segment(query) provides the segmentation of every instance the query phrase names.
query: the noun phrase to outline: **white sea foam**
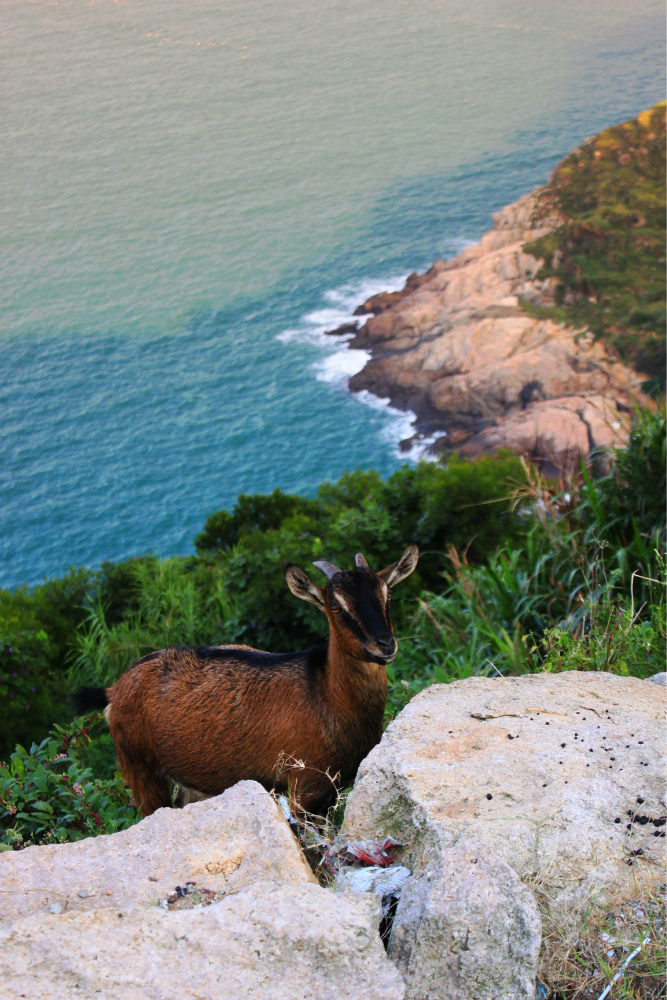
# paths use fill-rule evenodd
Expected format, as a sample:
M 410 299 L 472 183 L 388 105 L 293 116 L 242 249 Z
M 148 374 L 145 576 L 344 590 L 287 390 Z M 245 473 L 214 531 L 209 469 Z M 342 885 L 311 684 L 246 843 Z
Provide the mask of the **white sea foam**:
M 307 343 L 319 348 L 325 355 L 310 366 L 317 380 L 347 389 L 351 376 L 362 370 L 371 357 L 370 351 L 347 347 L 354 333 L 331 336 L 329 332 L 347 324 L 358 323 L 359 329 L 370 315 L 354 316 L 354 310 L 370 297 L 384 291 L 395 291 L 404 288 L 407 274 L 375 280 L 366 279 L 324 292 L 325 305 L 303 316 L 298 328 L 285 330 L 276 338 L 284 343 L 295 342 Z M 399 442 L 415 434 L 416 415 L 411 411 L 403 411 L 391 406 L 388 398 L 380 398 L 363 389 L 352 397 L 363 405 L 386 412 L 390 419 L 382 431 L 382 438 L 393 447 L 397 455 L 415 461 L 423 457 L 436 439 L 424 436 L 415 441 L 409 452 L 401 452 Z

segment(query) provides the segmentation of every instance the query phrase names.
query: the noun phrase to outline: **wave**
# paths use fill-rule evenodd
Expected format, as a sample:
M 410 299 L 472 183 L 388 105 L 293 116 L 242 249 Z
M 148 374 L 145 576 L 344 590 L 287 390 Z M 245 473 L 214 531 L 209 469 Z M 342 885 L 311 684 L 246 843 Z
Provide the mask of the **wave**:
M 354 331 L 332 336 L 330 331 L 354 324 L 361 327 L 372 314 L 354 315 L 354 310 L 370 297 L 384 291 L 390 292 L 402 289 L 408 276 L 407 273 L 382 279 L 364 279 L 326 291 L 323 296 L 326 305 L 303 316 L 298 326 L 284 331 L 277 335 L 278 341 L 307 343 L 320 349 L 325 355 L 310 366 L 317 380 L 348 390 L 349 379 L 364 367 L 371 357 L 370 351 L 351 348 L 347 345 L 354 336 Z M 378 397 L 365 390 L 352 394 L 361 404 L 386 413 L 390 419 L 381 432 L 381 438 L 391 445 L 396 455 L 410 461 L 417 461 L 425 456 L 435 439 L 420 435 L 407 453 L 400 448 L 400 442 L 414 437 L 416 416 L 412 411 L 403 411 L 391 406 L 389 399 Z
M 323 296 L 325 305 L 303 316 L 298 326 L 284 331 L 276 336 L 279 341 L 308 343 L 320 349 L 325 356 L 310 366 L 317 380 L 348 390 L 350 378 L 364 367 L 371 357 L 370 351 L 348 347 L 349 341 L 355 336 L 353 331 L 332 336 L 330 331 L 355 324 L 360 328 L 372 314 L 353 315 L 356 308 L 369 298 L 383 291 L 391 292 L 403 289 L 409 272 L 380 279 L 363 279 L 326 291 Z M 390 419 L 381 432 L 382 439 L 389 443 L 398 457 L 415 462 L 428 457 L 435 441 L 447 433 L 441 430 L 436 437 L 416 433 L 415 426 L 417 418 L 415 412 L 400 410 L 391 406 L 389 398 L 381 398 L 363 390 L 352 395 L 355 400 L 376 410 L 384 410 Z M 461 237 L 444 238 L 439 248 L 439 256 L 449 260 L 468 247 L 475 245 L 476 241 Z M 399 445 L 410 438 L 412 444 L 407 451 Z

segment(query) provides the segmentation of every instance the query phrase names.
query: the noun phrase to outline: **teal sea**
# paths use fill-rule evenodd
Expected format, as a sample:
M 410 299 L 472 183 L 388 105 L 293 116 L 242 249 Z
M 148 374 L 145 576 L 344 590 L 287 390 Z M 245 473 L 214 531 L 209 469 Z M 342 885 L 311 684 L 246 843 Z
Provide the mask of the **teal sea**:
M 495 211 L 545 180 L 553 165 L 584 138 L 647 107 L 664 96 L 663 6 L 652 0 L 549 0 L 316 0 L 235 0 L 4 0 L 0 10 L 0 498 L 0 586 L 32 583 L 76 565 L 94 565 L 140 553 L 186 554 L 209 512 L 232 504 L 239 493 L 282 489 L 312 494 L 319 483 L 358 466 L 389 474 L 403 463 L 397 442 L 410 433 L 410 416 L 347 392 L 347 378 L 364 360 L 322 332 L 339 324 L 374 289 L 397 286 L 405 275 L 480 238 Z

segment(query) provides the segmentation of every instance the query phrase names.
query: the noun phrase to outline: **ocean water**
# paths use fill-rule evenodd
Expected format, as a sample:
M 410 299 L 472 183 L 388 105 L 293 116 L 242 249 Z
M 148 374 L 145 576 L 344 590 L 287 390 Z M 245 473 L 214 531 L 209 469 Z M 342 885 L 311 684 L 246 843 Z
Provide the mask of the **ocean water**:
M 541 182 L 571 147 L 602 128 L 633 115 L 664 96 L 663 5 L 647 0 L 628 5 L 617 0 L 449 0 L 299 0 L 290 4 L 264 0 L 3 0 L 0 10 L 0 499 L 0 586 L 31 583 L 75 565 L 93 565 L 143 552 L 188 553 L 209 512 L 232 505 L 238 493 L 282 489 L 311 494 L 320 482 L 358 466 L 389 474 L 405 461 L 397 443 L 410 433 L 410 418 L 370 396 L 348 394 L 347 380 L 365 358 L 323 332 L 341 323 L 374 290 L 399 286 L 405 275 L 480 238 L 494 211 Z

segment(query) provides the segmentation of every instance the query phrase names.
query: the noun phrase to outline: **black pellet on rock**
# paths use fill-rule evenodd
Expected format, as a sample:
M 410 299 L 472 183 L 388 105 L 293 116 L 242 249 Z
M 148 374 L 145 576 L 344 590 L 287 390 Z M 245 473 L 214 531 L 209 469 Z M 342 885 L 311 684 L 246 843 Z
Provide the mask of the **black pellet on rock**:
M 639 740 L 638 743 L 638 745 L 642 745 L 644 741 L 643 740 Z
M 491 793 L 487 793 L 486 796 L 487 800 L 492 800 L 493 797 Z
M 561 748 L 565 748 L 566 744 L 567 743 L 562 743 L 561 746 Z
M 661 830 L 658 830 L 653 833 L 654 837 L 665 837 L 665 831 Z
M 665 825 L 667 821 L 667 817 L 663 816 L 653 820 L 653 825 L 657 827 Z
M 619 824 L 621 823 L 621 819 L 619 818 L 615 818 L 614 822 L 615 824 Z
M 637 817 L 637 821 L 642 825 L 646 825 L 649 821 L 649 817 L 644 815 L 640 815 L 642 816 Z
M 627 830 L 631 830 L 632 829 L 632 825 L 630 822 L 626 827 Z

